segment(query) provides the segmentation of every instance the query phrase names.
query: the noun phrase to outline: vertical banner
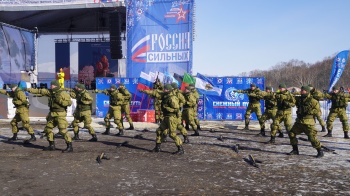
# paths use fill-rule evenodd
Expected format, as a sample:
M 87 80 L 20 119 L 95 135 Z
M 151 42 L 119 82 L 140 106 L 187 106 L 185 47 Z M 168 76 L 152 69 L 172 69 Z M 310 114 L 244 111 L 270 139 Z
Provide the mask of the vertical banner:
M 264 78 L 238 77 L 231 78 L 229 77 L 216 77 L 214 78 L 210 78 L 215 85 L 222 89 L 221 96 L 208 95 L 204 95 L 203 99 L 205 110 L 201 111 L 198 110 L 198 116 L 200 117 L 204 116 L 204 119 L 209 120 L 244 120 L 244 115 L 249 104 L 248 95 L 240 93 L 232 92 L 235 90 L 241 90 L 250 88 L 250 84 L 255 83 L 260 90 L 264 90 Z M 255 113 L 250 116 L 250 120 L 258 120 Z M 264 102 L 265 101 L 261 100 L 261 107 L 262 113 L 264 110 Z
M 127 77 L 139 77 L 141 72 L 149 73 L 157 71 L 171 73 L 176 73 L 182 75 L 186 72 L 192 74 L 192 26 L 193 6 L 194 0 L 170 0 L 166 1 L 160 0 L 154 0 L 150 1 L 142 0 L 127 0 Z
M 70 44 L 68 43 L 56 43 L 55 46 L 55 62 L 56 66 L 55 68 L 56 78 L 57 76 L 57 75 L 60 71 L 61 67 L 62 68 L 65 75 L 64 76 L 65 81 L 68 80 L 70 80 Z
M 96 84 L 95 78 L 100 77 L 118 77 L 118 60 L 111 59 L 110 50 L 110 46 L 109 42 L 93 42 L 95 43 L 87 42 L 80 42 L 78 48 L 79 53 L 78 62 L 78 78 L 79 82 L 84 84 L 89 87 L 90 86 L 94 87 Z
M 330 82 L 328 91 L 329 93 L 332 89 L 332 88 L 337 82 L 340 78 L 345 67 L 348 59 L 349 50 L 345 50 L 339 53 L 338 53 L 334 59 L 333 63 L 332 70 L 330 77 Z

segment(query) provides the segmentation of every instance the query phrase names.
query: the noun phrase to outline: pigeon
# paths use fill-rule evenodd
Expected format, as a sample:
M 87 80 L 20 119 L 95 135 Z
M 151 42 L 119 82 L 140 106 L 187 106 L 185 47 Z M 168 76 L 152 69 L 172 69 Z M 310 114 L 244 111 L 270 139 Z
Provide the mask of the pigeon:
M 224 138 L 221 134 L 217 139 L 223 142 L 224 140 Z

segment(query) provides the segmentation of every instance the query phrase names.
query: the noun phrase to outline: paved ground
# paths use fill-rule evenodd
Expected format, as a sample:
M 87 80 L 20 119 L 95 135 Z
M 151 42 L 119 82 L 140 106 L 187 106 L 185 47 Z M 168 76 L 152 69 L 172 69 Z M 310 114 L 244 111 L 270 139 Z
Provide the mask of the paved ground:
M 199 137 L 190 137 L 190 144 L 184 144 L 185 155 L 179 156 L 170 154 L 177 150 L 173 142 L 169 141 L 162 145 L 162 153 L 155 153 L 149 152 L 154 146 L 156 124 L 135 122 L 135 130 L 126 132 L 125 136 L 121 137 L 114 136 L 118 132 L 113 129 L 111 135 L 107 136 L 100 134 L 104 131 L 103 119 L 95 118 L 93 124 L 98 136 L 99 142 L 87 142 L 90 137 L 86 130 L 81 131 L 81 137 L 83 141 L 73 142 L 74 152 L 66 154 L 59 151 L 47 152 L 41 149 L 49 144 L 37 134 L 37 141 L 32 144 L 26 145 L 22 141 L 28 137 L 25 131 L 20 132 L 18 142 L 7 142 L 7 138 L 11 136 L 9 120 L 0 120 L 0 157 L 1 171 L 0 185 L 1 195 L 349 195 L 350 140 L 344 139 L 339 121 L 335 121 L 334 138 L 328 138 L 320 137 L 326 133 L 319 133 L 319 138 L 323 145 L 335 151 L 325 152 L 325 156 L 320 159 L 315 158 L 316 152 L 307 141 L 299 140 L 300 156 L 290 156 L 286 155 L 291 149 L 288 138 L 276 138 L 276 145 L 270 145 L 264 144 L 270 137 L 257 137 L 258 129 L 258 122 L 252 122 L 251 131 L 243 131 L 243 121 L 232 121 L 220 122 L 206 121 L 202 122 L 202 130 Z M 31 118 L 32 123 L 38 134 L 43 128 L 46 121 L 42 118 Z M 56 138 L 56 147 L 62 149 L 66 147 L 63 139 Z M 102 152 L 106 154 L 109 160 L 103 159 L 99 165 L 95 160 Z M 249 160 L 249 155 L 254 156 L 257 165 L 253 166 Z M 233 149 L 239 145 L 238 153 Z M 306 138 L 304 134 L 300 137 Z

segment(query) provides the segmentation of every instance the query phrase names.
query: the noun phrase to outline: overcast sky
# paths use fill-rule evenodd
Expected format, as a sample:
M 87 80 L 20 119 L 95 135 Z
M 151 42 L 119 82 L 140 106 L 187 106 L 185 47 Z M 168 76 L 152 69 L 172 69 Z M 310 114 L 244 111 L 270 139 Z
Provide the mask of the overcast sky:
M 196 0 L 196 38 L 194 44 L 194 63 L 193 70 L 202 74 L 222 76 L 229 75 L 233 75 L 258 69 L 261 70 L 267 70 L 273 66 L 281 62 L 286 62 L 292 59 L 296 59 L 301 60 L 307 63 L 314 63 L 322 60 L 326 57 L 332 56 L 339 52 L 350 48 L 349 14 L 350 4 L 350 0 L 236 0 L 202 1 Z

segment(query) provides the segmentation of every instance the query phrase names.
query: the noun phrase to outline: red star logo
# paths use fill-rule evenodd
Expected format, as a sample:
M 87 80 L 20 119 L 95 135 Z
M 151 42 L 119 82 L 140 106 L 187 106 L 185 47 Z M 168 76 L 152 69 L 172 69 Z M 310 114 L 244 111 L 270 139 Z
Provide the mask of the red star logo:
M 185 21 L 186 23 L 186 14 L 190 12 L 190 10 L 184 10 L 182 5 L 180 5 L 179 11 L 177 13 L 178 16 L 176 22 L 177 23 L 181 20 Z

